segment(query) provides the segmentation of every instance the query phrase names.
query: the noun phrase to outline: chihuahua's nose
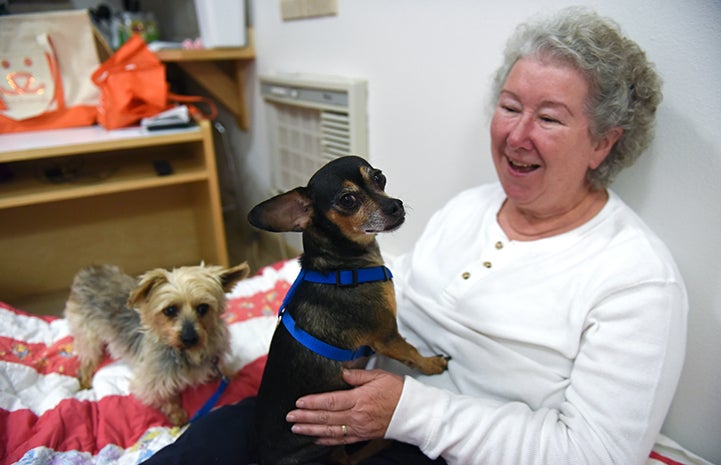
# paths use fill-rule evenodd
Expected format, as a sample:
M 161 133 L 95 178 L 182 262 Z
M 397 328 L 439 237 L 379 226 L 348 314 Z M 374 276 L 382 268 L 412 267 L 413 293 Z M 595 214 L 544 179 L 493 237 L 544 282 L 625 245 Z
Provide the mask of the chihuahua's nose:
M 181 341 L 186 348 L 192 347 L 198 343 L 199 337 L 197 332 L 192 322 L 188 321 L 185 321 L 182 327 L 180 337 Z
M 403 205 L 403 202 L 399 199 L 389 199 L 390 201 L 385 204 L 383 208 L 384 214 L 394 217 L 400 217 L 404 216 L 405 212 Z

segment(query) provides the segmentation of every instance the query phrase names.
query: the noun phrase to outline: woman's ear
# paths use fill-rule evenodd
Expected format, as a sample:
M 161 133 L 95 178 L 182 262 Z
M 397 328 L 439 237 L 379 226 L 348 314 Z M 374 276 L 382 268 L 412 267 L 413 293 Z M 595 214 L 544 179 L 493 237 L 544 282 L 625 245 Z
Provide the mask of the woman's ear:
M 596 169 L 606 158 L 615 144 L 623 134 L 623 129 L 620 127 L 614 127 L 608 131 L 605 135 L 595 142 L 594 147 L 594 153 L 590 162 L 590 169 Z

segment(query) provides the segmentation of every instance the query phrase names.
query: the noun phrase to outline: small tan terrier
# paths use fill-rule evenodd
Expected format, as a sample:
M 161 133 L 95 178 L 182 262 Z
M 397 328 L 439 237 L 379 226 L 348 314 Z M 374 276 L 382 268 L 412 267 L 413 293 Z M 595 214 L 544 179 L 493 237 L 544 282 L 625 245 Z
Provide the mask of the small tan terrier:
M 81 388 L 89 388 L 94 374 L 107 348 L 112 358 L 124 360 L 129 364 L 134 376 L 130 383 L 130 392 L 142 402 L 160 409 L 175 426 L 187 423 L 188 416 L 181 404 L 181 392 L 187 387 L 207 382 L 214 376 L 232 376 L 226 365 L 230 347 L 228 329 L 221 317 L 226 305 L 225 293 L 230 291 L 237 282 L 249 275 L 249 265 L 243 263 L 231 268 L 203 265 L 182 267 L 169 271 L 161 268 L 150 270 L 136 279 L 124 273 L 117 266 L 105 265 L 84 268 L 75 276 L 65 308 L 65 314 L 81 365 L 79 375 Z

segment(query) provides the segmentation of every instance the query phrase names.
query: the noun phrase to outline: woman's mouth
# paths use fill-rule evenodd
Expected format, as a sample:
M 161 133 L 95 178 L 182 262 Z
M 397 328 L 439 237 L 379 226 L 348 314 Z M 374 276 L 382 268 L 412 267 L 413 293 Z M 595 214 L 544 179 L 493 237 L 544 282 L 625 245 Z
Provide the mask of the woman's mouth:
M 509 158 L 507 158 L 511 170 L 515 172 L 520 174 L 524 174 L 529 173 L 541 167 L 537 164 L 532 164 L 524 163 L 512 160 Z

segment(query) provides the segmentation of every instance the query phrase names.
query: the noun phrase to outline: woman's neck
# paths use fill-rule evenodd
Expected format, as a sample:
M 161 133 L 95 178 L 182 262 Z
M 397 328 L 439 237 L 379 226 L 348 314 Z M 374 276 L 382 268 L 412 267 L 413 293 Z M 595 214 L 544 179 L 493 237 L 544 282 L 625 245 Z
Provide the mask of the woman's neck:
M 561 211 L 556 211 L 544 214 L 514 205 L 510 200 L 506 199 L 498 212 L 497 217 L 499 224 L 510 240 L 527 241 L 542 239 L 558 235 L 572 230 L 586 223 L 599 213 L 608 202 L 608 192 L 604 190 L 590 192 L 590 195 L 586 196 L 579 202 Z

